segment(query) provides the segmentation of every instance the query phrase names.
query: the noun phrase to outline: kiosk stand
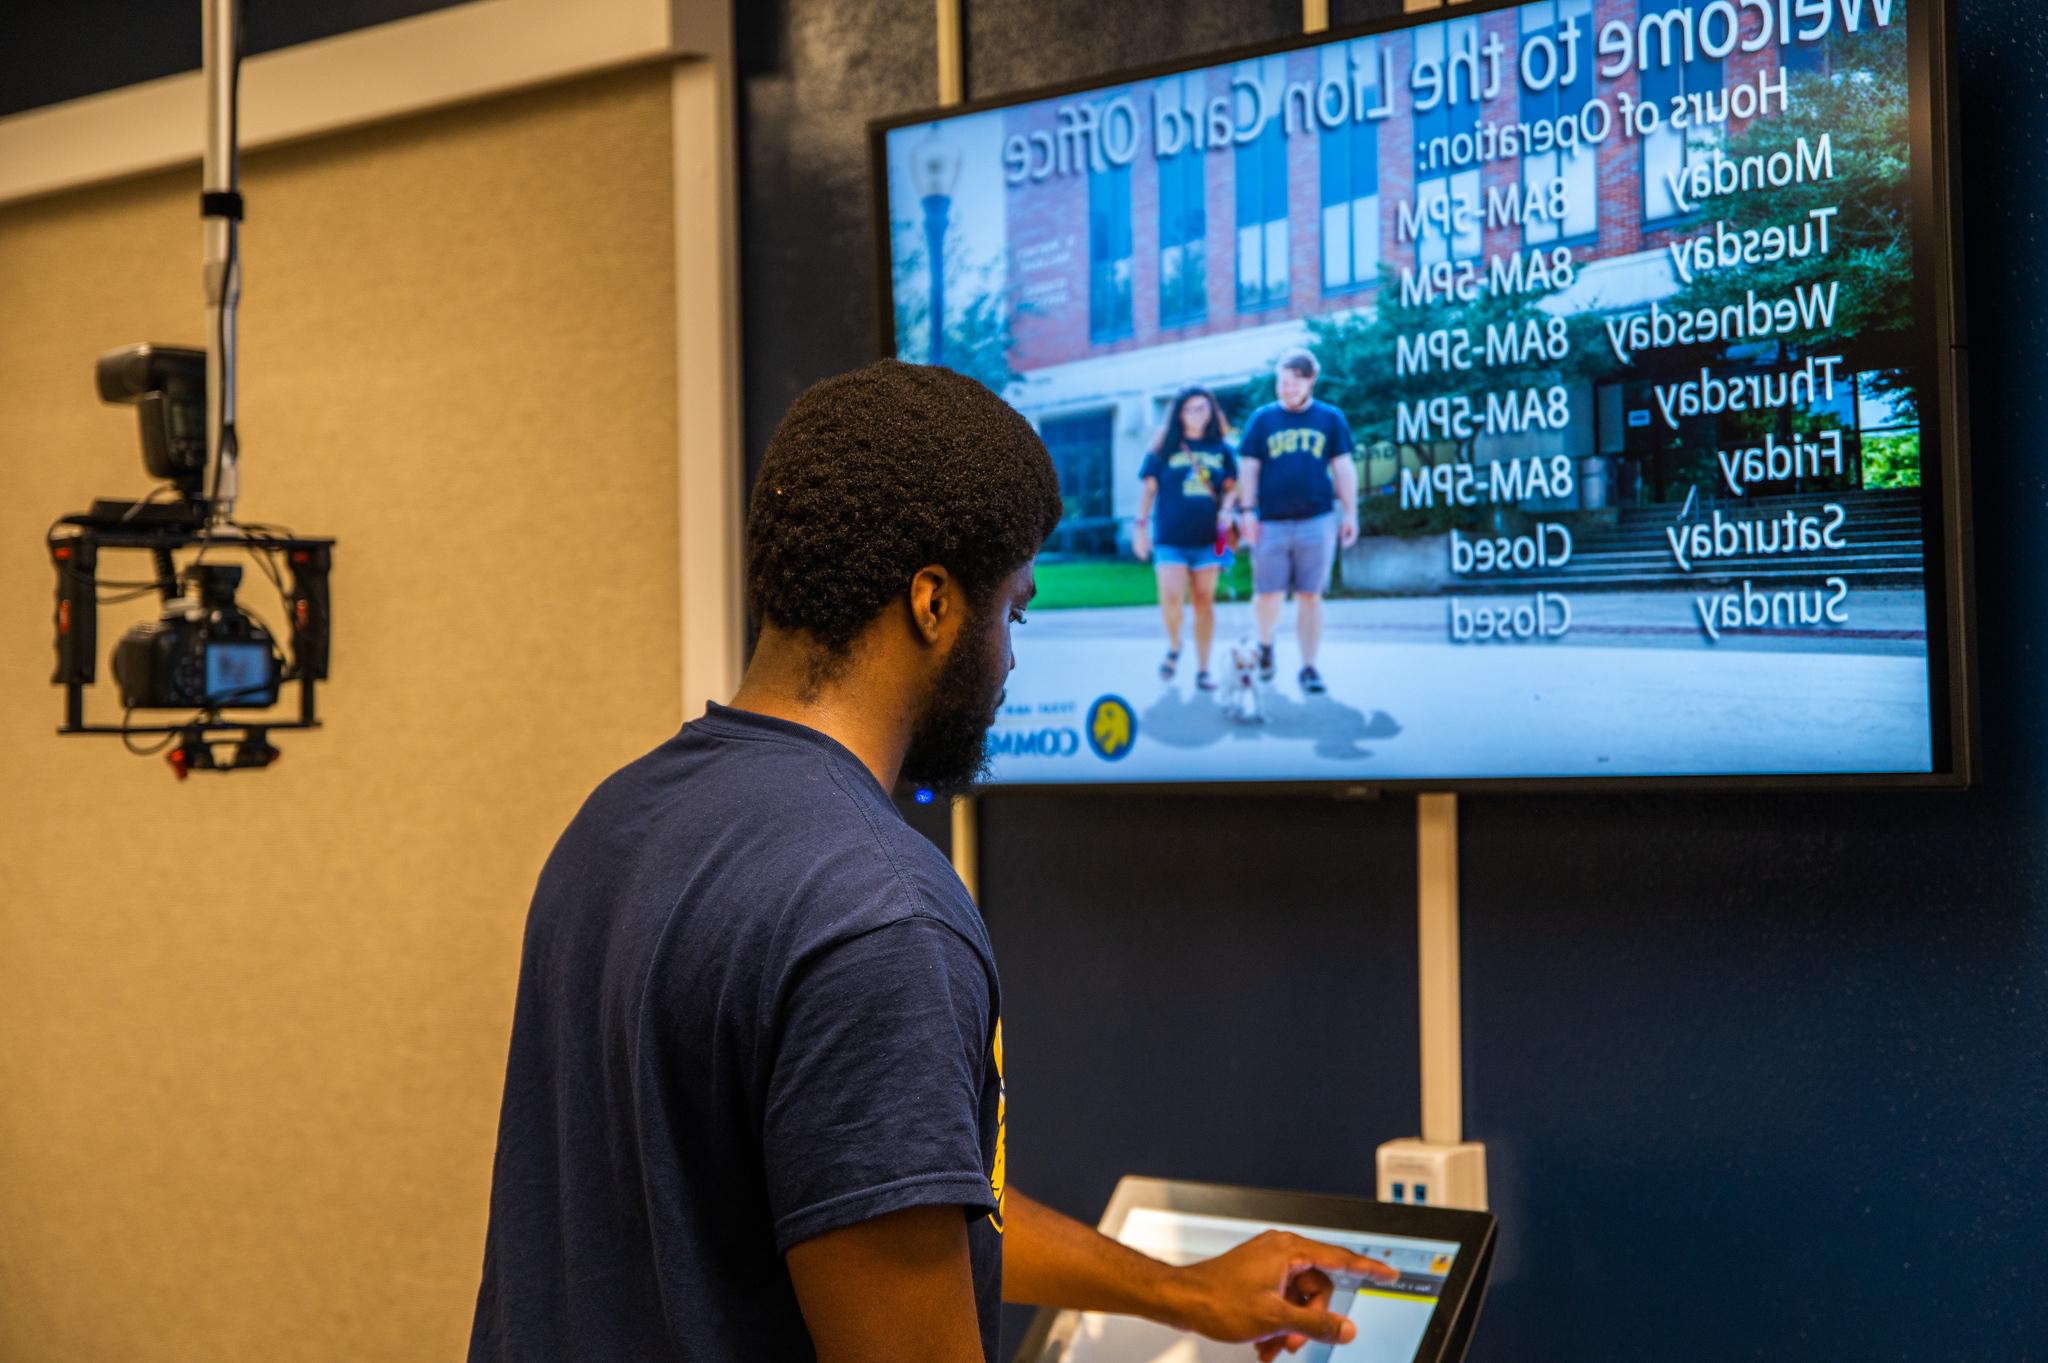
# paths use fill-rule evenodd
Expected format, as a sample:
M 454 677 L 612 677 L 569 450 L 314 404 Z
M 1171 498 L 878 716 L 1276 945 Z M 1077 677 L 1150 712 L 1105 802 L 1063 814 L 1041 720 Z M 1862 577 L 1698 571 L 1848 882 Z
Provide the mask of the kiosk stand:
M 1310 1343 L 1294 1356 L 1301 1363 L 1463 1363 L 1489 1282 L 1497 1238 L 1496 1219 L 1484 1212 L 1394 1205 L 1362 1199 L 1128 1177 L 1121 1179 L 1098 1225 L 1103 1234 L 1167 1264 L 1186 1265 L 1226 1252 L 1268 1228 L 1279 1228 L 1349 1249 L 1394 1271 L 1370 1277 L 1333 1273 L 1328 1309 L 1351 1320 L 1356 1331 L 1350 1344 Z M 1250 1356 L 1246 1346 L 1204 1340 L 1143 1319 L 1047 1308 L 1038 1310 L 1013 1363 L 1241 1363 Z

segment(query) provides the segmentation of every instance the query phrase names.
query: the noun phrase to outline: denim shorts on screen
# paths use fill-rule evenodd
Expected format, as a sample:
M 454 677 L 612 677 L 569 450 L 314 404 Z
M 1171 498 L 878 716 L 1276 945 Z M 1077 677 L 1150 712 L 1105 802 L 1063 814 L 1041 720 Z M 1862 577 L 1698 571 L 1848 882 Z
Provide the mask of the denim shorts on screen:
M 1211 545 L 1191 548 L 1159 544 L 1154 546 L 1154 560 L 1156 565 L 1176 565 L 1195 570 L 1214 568 L 1219 569 L 1229 567 L 1233 557 L 1228 551 L 1220 553 Z
M 1253 590 L 1257 595 L 1290 591 L 1320 595 L 1327 590 L 1334 562 L 1338 536 L 1338 514 L 1334 509 L 1321 515 L 1297 520 L 1260 521 L 1258 543 L 1252 548 Z

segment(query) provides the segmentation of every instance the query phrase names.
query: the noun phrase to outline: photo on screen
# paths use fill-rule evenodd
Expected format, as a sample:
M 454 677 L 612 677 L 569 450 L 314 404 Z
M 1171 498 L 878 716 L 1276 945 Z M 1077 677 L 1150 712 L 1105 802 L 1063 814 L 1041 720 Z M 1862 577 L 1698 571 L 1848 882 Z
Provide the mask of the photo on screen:
M 882 128 L 877 137 L 894 353 L 976 376 L 1029 417 L 1056 463 L 1066 514 L 1035 565 L 1038 598 L 1015 636 L 1016 671 L 990 744 L 997 783 L 1364 782 L 1439 779 L 1925 774 L 1937 769 L 1946 705 L 1930 663 L 1929 557 L 1939 410 L 1912 143 L 1910 0 L 1535 0 L 1118 84 Z

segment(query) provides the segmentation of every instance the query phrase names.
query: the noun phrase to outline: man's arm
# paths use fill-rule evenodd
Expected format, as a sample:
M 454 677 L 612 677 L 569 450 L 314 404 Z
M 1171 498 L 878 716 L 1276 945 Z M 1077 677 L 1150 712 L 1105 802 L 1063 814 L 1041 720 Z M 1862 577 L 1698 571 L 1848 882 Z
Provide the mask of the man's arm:
M 1260 461 L 1257 457 L 1246 457 L 1240 453 L 1238 469 L 1238 502 L 1240 509 L 1246 516 L 1242 529 L 1245 543 L 1256 546 L 1258 538 L 1258 523 L 1256 517 L 1258 508 Z
M 965 1214 L 960 1206 L 941 1204 L 908 1208 L 820 1235 L 790 1248 L 785 1259 L 820 1363 L 897 1363 L 908 1357 L 932 1363 L 983 1363 Z
M 1356 460 L 1347 452 L 1336 456 L 1332 465 L 1332 475 L 1335 493 L 1342 513 L 1340 520 L 1340 536 L 1345 546 L 1354 543 L 1359 536 L 1358 505 L 1359 478 Z
M 982 1117 L 994 1023 L 986 969 L 978 952 L 950 926 L 922 915 L 895 919 L 840 941 L 804 964 L 780 1013 L 780 1035 L 762 1115 L 762 1151 L 774 1234 L 820 1357 L 832 1363 L 895 1363 L 907 1359 L 982 1363 L 968 1227 L 997 1206 L 987 1169 Z
M 1010 1188 L 1006 1193 L 1003 1278 L 1003 1297 L 1007 1302 L 1109 1312 L 1165 1321 L 1164 1302 L 1170 1293 L 1171 1267 L 1128 1248 Z
M 1133 1315 L 1226 1342 L 1259 1342 L 1258 1354 L 1263 1360 L 1312 1340 L 1346 1343 L 1356 1332 L 1351 1321 L 1326 1311 L 1333 1287 L 1324 1269 L 1390 1282 L 1396 1275 L 1389 1265 L 1279 1231 L 1266 1233 L 1216 1258 L 1177 1268 L 1142 1255 L 1010 1189 L 1007 1195 L 1003 1294 L 1009 1302 Z

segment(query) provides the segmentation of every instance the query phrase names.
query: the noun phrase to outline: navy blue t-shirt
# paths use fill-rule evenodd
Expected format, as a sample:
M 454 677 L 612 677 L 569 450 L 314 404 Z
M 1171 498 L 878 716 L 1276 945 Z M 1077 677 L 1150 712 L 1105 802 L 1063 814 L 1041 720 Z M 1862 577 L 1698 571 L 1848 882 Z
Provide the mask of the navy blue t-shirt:
M 1183 441 L 1180 448 L 1167 452 L 1149 452 L 1141 466 L 1139 478 L 1158 480 L 1158 499 L 1155 512 L 1155 537 L 1159 544 L 1190 549 L 1213 547 L 1217 536 L 1217 516 L 1226 483 L 1237 479 L 1237 461 L 1228 444 L 1220 440 Z
M 1332 510 L 1335 501 L 1329 461 L 1350 454 L 1355 445 L 1345 416 L 1332 405 L 1313 398 L 1301 412 L 1290 412 L 1275 401 L 1259 408 L 1248 421 L 1239 444 L 1239 459 L 1259 461 L 1258 510 L 1261 520 L 1306 519 Z
M 1003 1117 L 998 980 L 983 922 L 945 857 L 906 825 L 869 770 L 836 741 L 800 725 L 715 705 L 664 745 L 605 780 L 584 804 L 543 868 L 527 922 L 493 1179 L 488 1234 L 469 1356 L 471 1362 L 814 1360 L 783 1254 L 821 1233 L 915 1205 L 956 1204 L 971 1221 L 969 1239 L 984 1354 L 995 1359 L 1001 1280 Z

